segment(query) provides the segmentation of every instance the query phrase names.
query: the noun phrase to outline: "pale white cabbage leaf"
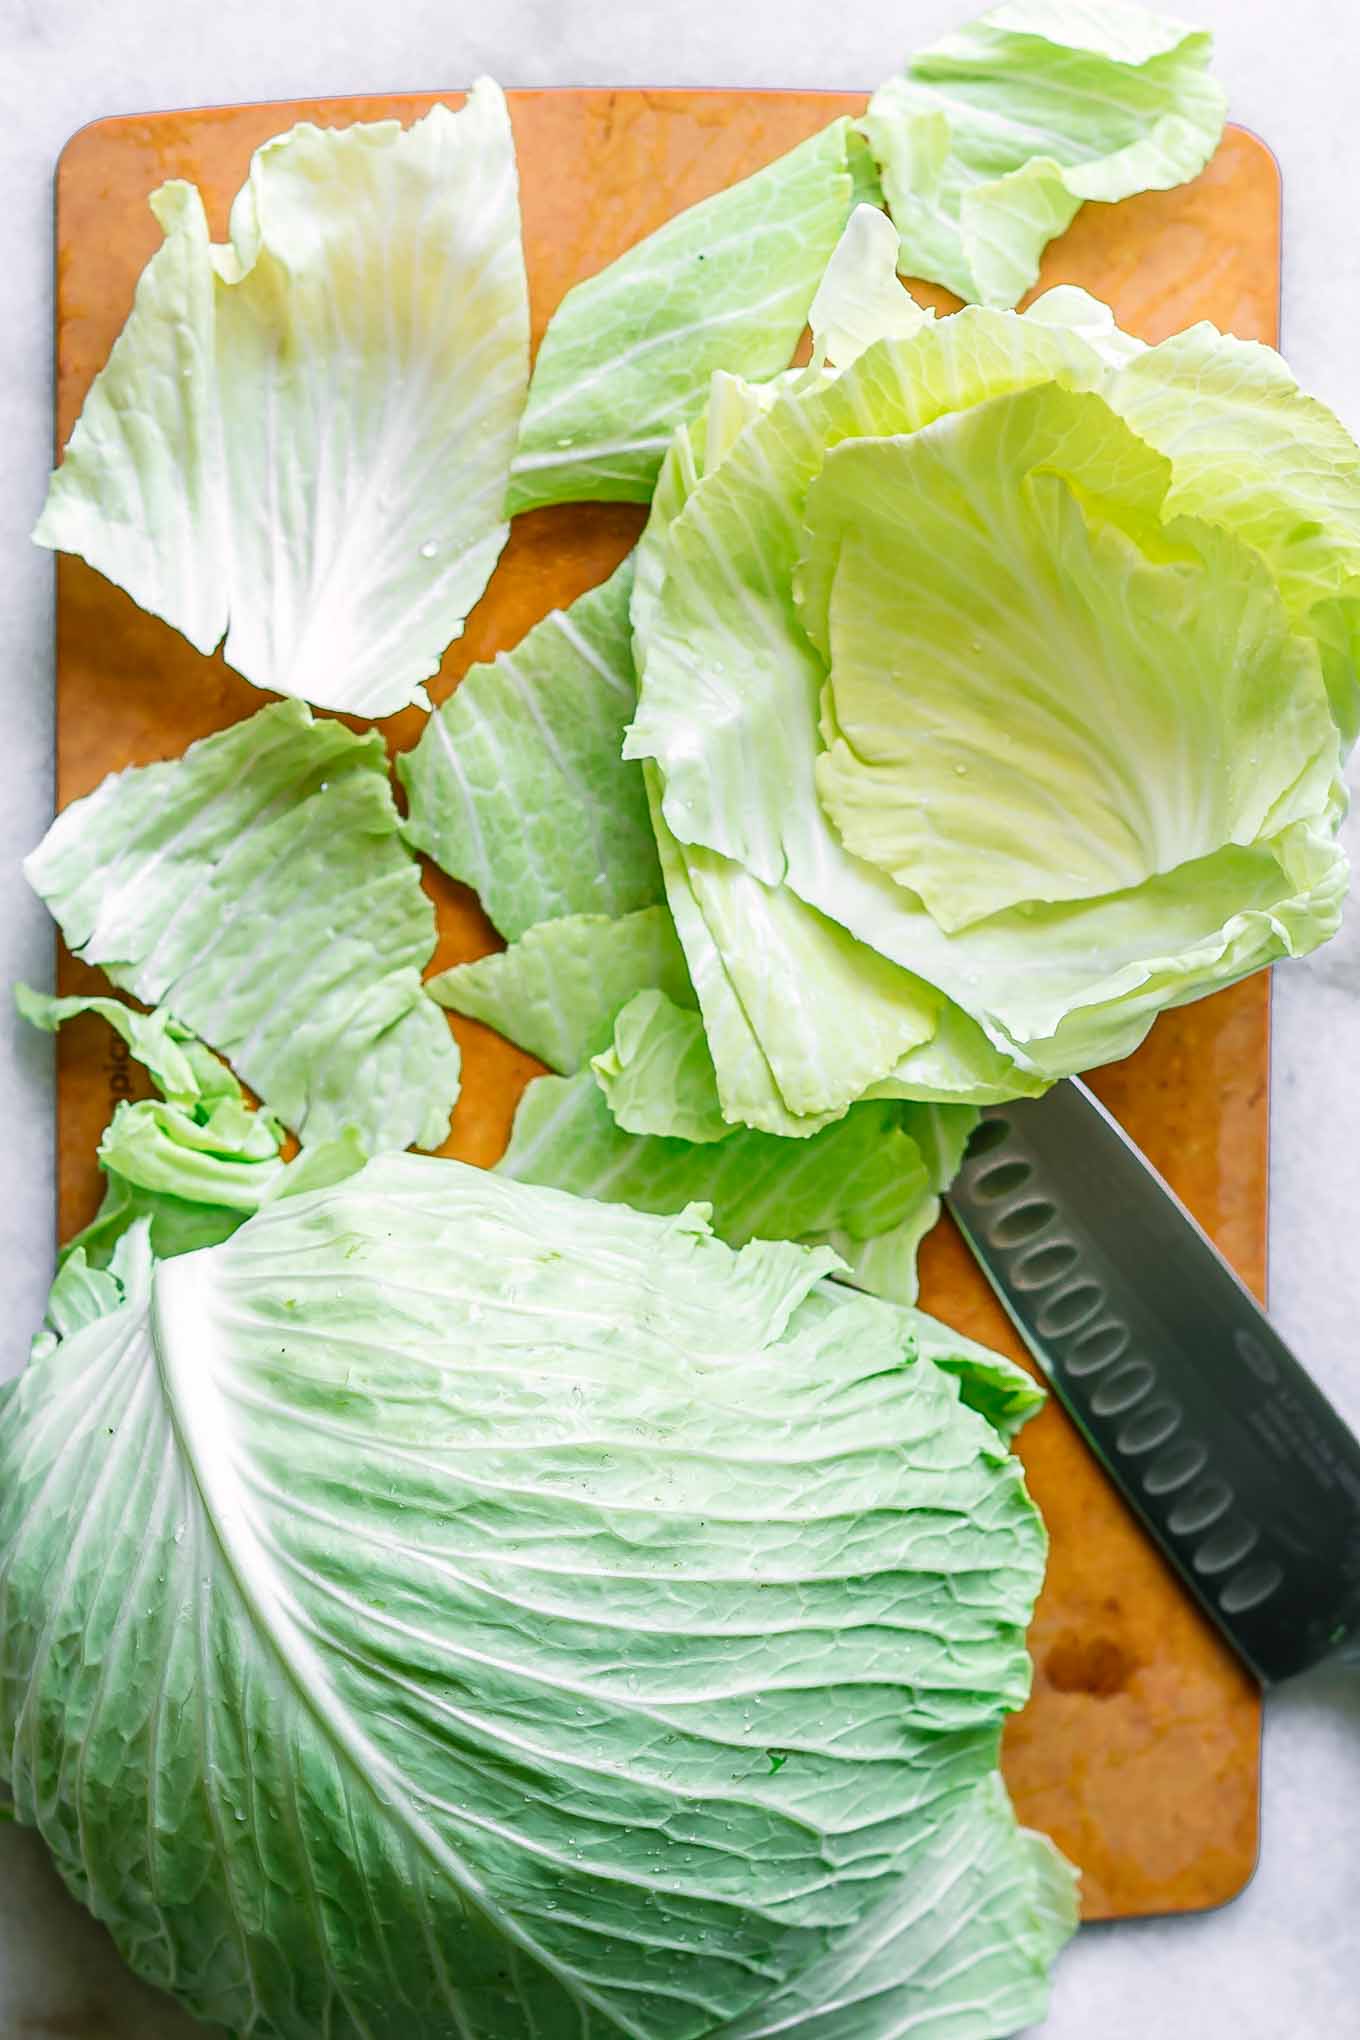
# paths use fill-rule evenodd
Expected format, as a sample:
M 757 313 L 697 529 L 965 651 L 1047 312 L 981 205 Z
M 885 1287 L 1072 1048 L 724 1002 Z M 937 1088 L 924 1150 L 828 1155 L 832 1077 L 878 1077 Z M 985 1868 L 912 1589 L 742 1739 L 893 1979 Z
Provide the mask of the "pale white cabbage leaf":
M 504 489 L 527 386 L 529 321 L 513 139 L 501 90 L 483 78 L 457 113 L 440 104 L 405 131 L 395 120 L 326 130 L 306 122 L 260 147 L 231 210 L 229 243 L 212 246 L 198 190 L 180 181 L 165 185 L 150 201 L 167 239 L 141 276 L 132 313 L 86 399 L 34 534 L 39 544 L 79 554 L 206 654 L 225 637 L 224 658 L 254 684 L 332 709 L 379 717 L 427 698 L 423 687 L 484 589 L 507 536 Z

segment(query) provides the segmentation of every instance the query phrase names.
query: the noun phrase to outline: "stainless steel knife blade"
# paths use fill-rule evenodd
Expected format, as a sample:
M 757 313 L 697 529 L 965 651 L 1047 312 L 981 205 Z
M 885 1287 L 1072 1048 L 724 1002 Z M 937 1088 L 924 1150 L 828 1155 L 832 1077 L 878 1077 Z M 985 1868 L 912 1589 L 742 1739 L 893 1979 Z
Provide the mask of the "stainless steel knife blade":
M 1336 1653 L 1353 1656 L 1360 1633 L 1360 1443 L 1282 1340 L 1262 1309 L 1175 1195 L 1085 1086 L 1069 1079 L 1041 1098 L 986 1108 L 947 1202 L 977 1260 L 1053 1388 L 1116 1484 L 1208 1613 L 1263 1683 L 1276 1683 Z

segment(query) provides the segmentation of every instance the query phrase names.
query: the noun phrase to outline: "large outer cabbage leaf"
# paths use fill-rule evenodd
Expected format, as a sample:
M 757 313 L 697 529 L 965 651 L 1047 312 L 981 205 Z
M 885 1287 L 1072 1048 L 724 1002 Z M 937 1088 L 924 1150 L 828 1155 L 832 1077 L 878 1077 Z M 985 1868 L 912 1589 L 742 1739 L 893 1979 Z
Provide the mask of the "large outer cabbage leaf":
M 67 806 L 23 868 L 75 952 L 106 969 L 114 984 L 159 1005 L 223 1052 L 266 1105 L 308 1142 L 334 1138 L 353 1124 L 370 1149 L 443 1140 L 459 1084 L 458 1052 L 444 1016 L 423 991 L 420 973 L 435 947 L 435 913 L 402 841 L 380 736 L 357 737 L 335 721 L 314 722 L 300 702 L 282 702 L 189 747 L 182 758 L 112 774 L 90 795 Z
M 451 875 L 474 886 L 495 928 L 511 940 L 536 923 L 574 914 L 624 915 L 656 903 L 663 895 L 640 768 L 620 762 L 621 739 L 637 702 L 628 623 L 634 564 L 630 555 L 605 583 L 541 620 L 510 653 L 470 669 L 448 702 L 434 713 L 415 748 L 398 758 L 397 769 L 409 798 L 405 837 Z
M 668 897 L 698 995 L 727 1116 L 770 1127 L 879 1094 L 986 1101 L 1130 1052 L 1158 1012 L 1323 940 L 1336 928 L 1347 877 L 1338 842 L 1337 729 L 1324 708 L 1348 669 L 1347 516 L 1360 510 L 1360 473 L 1341 460 L 1334 421 L 1304 412 L 1305 442 L 1272 509 L 1268 462 L 1238 488 L 1243 409 L 1222 399 L 1195 410 L 1205 340 L 1181 370 L 1119 337 L 1093 301 L 1068 293 L 1026 317 L 976 308 L 867 345 L 845 371 L 786 381 L 716 447 L 695 431 L 677 438 L 640 551 L 632 614 L 641 692 L 625 752 L 645 761 Z M 880 993 L 886 964 L 914 991 L 926 1035 L 891 1062 L 860 1022 L 856 983 Z M 1323 534 L 1299 522 L 1308 472 L 1328 478 Z M 843 931 L 833 969 L 801 938 L 822 920 Z M 1276 555 L 1296 533 L 1312 570 L 1290 587 Z M 1102 690 L 1123 734 L 1118 756 L 1083 696 Z M 787 1068 L 784 1043 L 801 1029 L 816 1067 L 813 1081 Z M 1106 624 L 1093 637 L 1071 594 L 1081 575 Z M 1131 414 L 1137 394 L 1153 418 L 1145 440 Z M 957 587 L 948 578 L 956 552 L 972 561 Z M 1098 660 L 1072 653 L 1083 631 Z
M 1002 1781 L 998 1775 L 982 1781 L 938 1828 L 923 1833 L 910 1876 L 861 1923 L 840 1935 L 829 1958 L 722 2033 L 722 2040 L 904 2040 L 968 2040 L 979 2034 L 1013 2034 L 1043 2016 L 1048 1969 L 1077 1925 L 1070 1867 L 1046 1837 L 1017 1827 Z M 962 1978 L 967 1978 L 968 2002 L 958 2003 Z
M 503 95 L 483 78 L 458 114 L 439 104 L 407 131 L 392 121 L 328 130 L 304 123 L 260 148 L 231 211 L 229 244 L 212 247 L 198 191 L 172 182 L 151 199 L 166 240 L 141 277 L 133 313 L 90 391 L 34 535 L 40 544 L 79 554 L 206 653 L 227 633 L 223 656 L 252 683 L 334 709 L 380 717 L 417 700 L 486 584 L 508 533 L 502 498 L 527 383 L 529 322 L 513 143 Z
M 1121 0 L 1011 0 L 917 54 L 874 95 L 863 123 L 900 239 L 901 272 L 944 284 L 968 301 L 1013 307 L 1034 281 L 1044 244 L 1067 226 L 1083 199 L 1117 200 L 1140 191 L 1173 187 L 1198 174 L 1217 147 L 1225 112 L 1224 91 L 1208 74 L 1213 38 Z
M 733 1255 L 692 1214 L 664 1222 L 419 1156 L 385 1156 L 342 1185 L 273 1204 L 221 1246 L 157 1265 L 134 1234 L 117 1279 L 123 1301 L 95 1316 L 82 1299 L 0 1408 L 0 1747 L 18 1818 L 40 1828 L 69 1886 L 108 1925 L 131 1964 L 203 2017 L 275 2040 L 400 2040 L 445 2030 L 476 2040 L 669 2039 L 788 2030 L 876 2037 L 911 2029 L 993 2040 L 1043 2011 L 1046 1961 L 1071 1925 L 1071 1876 L 1016 1825 L 995 1773 L 1001 1722 L 1028 1690 L 1024 1637 L 1045 1546 L 1017 1464 L 950 1377 L 916 1355 L 904 1314 L 818 1286 L 830 1256 L 766 1243 Z
M 508 505 L 512 512 L 582 498 L 648 501 L 674 427 L 703 407 L 712 371 L 726 368 L 758 382 L 788 366 L 819 281 L 855 199 L 849 123 L 842 118 L 746 179 L 687 209 L 567 294 L 548 325 L 536 362 L 513 465 Z

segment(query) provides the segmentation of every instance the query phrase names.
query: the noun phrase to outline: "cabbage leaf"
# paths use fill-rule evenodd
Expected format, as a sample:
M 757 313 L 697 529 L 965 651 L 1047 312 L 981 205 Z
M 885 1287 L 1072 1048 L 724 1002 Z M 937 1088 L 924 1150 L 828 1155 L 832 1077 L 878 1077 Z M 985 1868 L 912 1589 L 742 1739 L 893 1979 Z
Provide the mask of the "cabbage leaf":
M 1019 1366 L 917 1308 L 908 1312 L 911 1338 L 917 1350 L 939 1368 L 956 1376 L 964 1401 L 977 1410 L 1006 1438 L 1012 1438 L 1043 1405 L 1046 1396 L 1039 1383 Z
M 491 1026 L 573 1082 L 537 1079 L 521 1099 L 503 1169 L 529 1180 L 668 1214 L 697 1199 L 713 1205 L 718 1234 L 737 1245 L 752 1235 L 816 1238 L 834 1246 L 858 1286 L 905 1303 L 916 1298 L 916 1247 L 939 1216 L 938 1193 L 952 1178 L 977 1115 L 965 1105 L 917 1106 L 829 1117 L 824 1130 L 797 1121 L 794 1141 L 736 1125 L 723 1112 L 711 1050 L 675 928 L 664 908 L 649 908 L 613 921 L 596 916 L 569 916 L 531 928 L 505 951 L 448 970 L 428 983 L 434 998 Z
M 1335 738 L 1316 644 L 1292 634 L 1276 585 L 1260 556 L 1216 527 L 1186 516 L 1162 522 L 1171 464 L 1141 441 L 1100 397 L 1047 385 L 947 416 L 907 437 L 845 443 L 832 451 L 809 493 L 799 591 L 802 622 L 828 662 L 818 794 L 845 846 L 919 894 L 936 923 L 948 933 L 1025 902 L 1091 899 L 1132 888 L 1231 844 L 1247 846 L 1323 809 L 1335 771 Z
M 16 1006 L 22 1018 L 43 1030 L 54 1034 L 64 1022 L 88 1013 L 102 1018 L 113 1028 L 165 1098 L 180 1106 L 208 1105 L 220 1098 L 240 1099 L 241 1087 L 226 1064 L 162 1007 L 145 1014 L 119 999 L 97 996 L 61 997 L 42 993 L 23 983 L 15 987 Z
M 566 1078 L 540 1077 L 528 1085 L 517 1110 L 510 1143 L 496 1170 L 513 1178 L 655 1213 L 677 1213 L 693 1202 L 711 1208 L 715 1232 L 735 1247 L 752 1239 L 866 1242 L 906 1225 L 912 1242 L 910 1263 L 904 1263 L 900 1238 L 894 1241 L 891 1287 L 895 1301 L 914 1300 L 914 1245 L 938 1215 L 926 1162 L 908 1127 L 910 1109 L 889 1102 L 861 1104 L 816 1134 L 798 1142 L 740 1127 L 720 1139 L 697 1142 L 680 1137 L 631 1133 L 617 1122 L 593 1071 Z
M 1183 183 L 1201 171 L 1219 143 L 1226 103 L 1222 89 L 1208 73 L 1213 37 L 1121 0 L 1010 0 L 912 57 L 905 72 L 876 91 L 863 122 L 899 236 L 901 272 L 945 285 L 967 301 L 1012 307 L 1035 281 L 1043 246 L 1068 225 L 1083 200 L 1110 201 Z
M 593 1057 L 590 1064 L 616 1124 L 630 1133 L 671 1135 L 692 1143 L 718 1142 L 736 1130 L 723 1114 L 711 1055 L 699 1013 L 675 1004 L 655 989 L 638 992 L 616 1016 L 610 1046 Z
M 560 1074 L 571 1074 L 611 1044 L 616 1015 L 640 992 L 656 990 L 681 1007 L 694 1004 L 683 952 L 668 914 L 663 907 L 647 907 L 614 920 L 598 915 L 570 915 L 529 928 L 504 951 L 449 968 L 426 982 L 430 995 L 444 1007 L 487 1024 Z
M 77 954 L 104 967 L 115 985 L 156 1004 L 221 1051 L 267 1106 L 308 1143 L 334 1138 L 353 1124 L 369 1149 L 441 1142 L 458 1089 L 458 1052 L 446 1020 L 423 990 L 420 973 L 435 948 L 435 917 L 415 863 L 402 844 L 380 736 L 357 737 L 335 721 L 314 722 L 300 702 L 281 702 L 191 746 L 179 760 L 125 770 L 64 810 L 23 868 Z
M 435 712 L 414 749 L 398 757 L 397 771 L 408 795 L 406 839 L 452 876 L 473 885 L 498 932 L 511 940 L 536 923 L 571 914 L 624 915 L 660 901 L 662 890 L 640 768 L 621 762 L 622 737 L 637 702 L 628 620 L 634 566 L 630 555 L 606 582 L 536 624 L 512 651 L 470 669 L 448 702 Z
M 1232 342 L 1216 377 L 1201 373 L 1210 338 L 1153 370 L 1083 293 L 1022 316 L 977 308 L 869 343 L 841 373 L 806 376 L 767 393 L 734 435 L 678 434 L 640 550 L 633 609 L 640 704 L 624 748 L 645 763 L 667 893 L 704 1018 L 726 1116 L 777 1130 L 814 1127 L 861 1096 L 891 1095 L 979 1102 L 1021 1094 L 1135 1048 L 1157 1012 L 1324 940 L 1336 927 L 1346 886 L 1334 703 L 1355 682 L 1347 619 L 1346 521 L 1360 503 L 1360 472 L 1347 467 L 1334 422 L 1277 388 L 1277 416 L 1301 407 L 1304 447 L 1281 460 L 1282 493 L 1272 506 L 1269 463 L 1240 486 L 1242 411 L 1224 397 L 1196 409 L 1195 392 L 1241 381 Z M 917 1037 L 897 1046 L 860 1022 L 890 988 L 921 1015 Z M 1310 467 L 1326 473 L 1331 505 L 1317 540 L 1298 512 Z M 1081 582 L 1106 621 L 1097 646 L 1072 590 Z M 1289 581 L 1287 530 L 1307 571 Z
M 929 2019 L 963 2040 L 993 2040 L 1043 2011 L 1046 1963 L 1072 1924 L 1071 1873 L 1016 1825 L 996 1772 L 1001 1725 L 1029 1689 L 1024 1634 L 1043 1568 L 1043 1531 L 1003 1440 L 914 1345 L 904 1313 L 820 1285 L 832 1256 L 764 1242 L 735 1255 L 692 1212 L 668 1221 L 578 1200 L 439 1159 L 387 1155 L 341 1185 L 273 1203 L 219 1247 L 160 1263 L 131 1235 L 115 1308 L 68 1323 L 0 1406 L 0 1747 L 18 1818 L 40 1829 L 69 1885 L 110 1929 L 130 1963 L 203 2019 L 302 2040 L 319 2033 L 456 2030 L 474 2040 L 589 2031 L 649 2040 L 767 2031 L 793 2007 L 838 2035 L 859 1997 L 859 2036 Z
M 99 1271 L 111 1269 L 130 1230 L 144 1221 L 151 1249 L 162 1258 L 214 1244 L 230 1235 L 263 1200 L 287 1169 L 281 1154 L 281 1128 L 269 1111 L 250 1111 L 240 1085 L 228 1067 L 161 1007 L 146 1015 L 119 1000 L 102 997 L 51 997 L 20 984 L 15 991 L 20 1014 L 48 1032 L 87 1012 L 99 1016 L 115 1029 L 162 1095 L 159 1099 L 119 1099 L 96 1152 L 107 1183 L 96 1217 L 62 1247 L 61 1266 L 49 1306 L 49 1324 L 61 1329 L 60 1295 L 100 1281 Z
M 483 78 L 457 114 L 439 104 L 406 131 L 395 120 L 326 130 L 305 122 L 259 148 L 231 210 L 229 243 L 213 247 L 198 190 L 173 181 L 151 198 L 166 240 L 143 273 L 129 320 L 88 394 L 34 535 L 41 545 L 79 554 L 206 654 L 226 635 L 224 658 L 254 684 L 332 709 L 382 717 L 413 701 L 429 705 L 423 686 L 485 587 L 509 531 L 502 503 L 528 375 L 529 322 L 513 143 L 503 94 Z
M 161 1008 L 145 1015 L 118 1000 L 101 997 L 52 997 L 20 984 L 15 1000 L 23 1017 L 50 1032 L 81 1013 L 97 1014 L 115 1028 L 161 1093 L 161 1099 L 119 1099 L 96 1152 L 107 1186 L 95 1219 L 63 1246 L 54 1298 L 93 1283 L 104 1297 L 98 1272 L 115 1268 L 130 1230 L 144 1221 L 151 1250 L 162 1259 L 220 1242 L 266 1201 L 354 1173 L 367 1157 L 354 1127 L 287 1163 L 283 1160 L 281 1129 L 271 1112 L 251 1109 L 231 1069 Z M 50 1301 L 49 1323 L 61 1329 Z
M 514 459 L 508 503 L 512 513 L 572 499 L 648 500 L 674 428 L 703 407 L 713 370 L 726 369 L 758 382 L 788 366 L 824 269 L 858 195 L 850 164 L 850 124 L 842 118 L 754 174 L 679 214 L 565 296 L 551 319 L 538 354 Z
M 1348 750 L 1360 731 L 1360 450 L 1330 409 L 1302 391 L 1275 349 L 1222 334 L 1206 322 L 1129 356 L 1107 390 L 1108 399 L 1136 432 L 1172 462 L 1167 514 L 1187 513 L 1224 527 L 1265 557 L 1294 628 L 1315 637 L 1343 747 Z
M 803 1236 L 804 1243 L 830 1245 L 845 1264 L 836 1277 L 881 1298 L 906 1306 L 914 1306 L 919 1289 L 917 1259 L 919 1247 L 940 1217 L 942 1196 L 958 1172 L 971 1135 L 978 1122 L 978 1112 L 967 1106 L 914 1102 L 898 1107 L 897 1125 L 912 1140 L 920 1159 L 920 1175 L 913 1174 L 917 1193 L 895 1226 L 862 1238 L 839 1223 Z M 962 1340 L 960 1367 L 971 1368 L 976 1360 L 988 1366 L 997 1356 Z M 948 1337 L 948 1329 L 918 1315 L 923 1324 Z M 938 1348 L 934 1354 L 941 1365 L 950 1364 Z M 1012 1375 L 1020 1372 L 1003 1363 Z
M 934 314 L 919 305 L 903 287 L 895 271 L 899 239 L 889 218 L 871 205 L 857 205 L 818 285 L 808 316 L 817 362 L 846 367 L 870 344 L 889 335 L 907 338 Z

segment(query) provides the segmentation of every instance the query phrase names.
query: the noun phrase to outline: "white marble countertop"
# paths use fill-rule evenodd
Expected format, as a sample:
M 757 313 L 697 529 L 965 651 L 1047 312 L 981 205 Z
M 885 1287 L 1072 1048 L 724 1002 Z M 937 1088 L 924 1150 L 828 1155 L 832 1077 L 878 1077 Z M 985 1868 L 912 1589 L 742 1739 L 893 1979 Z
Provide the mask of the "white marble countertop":
M 230 8 L 182 0 L 7 0 L 0 8 L 0 274 L 9 277 L 0 329 L 0 437 L 7 477 L 0 503 L 0 681 L 8 739 L 0 756 L 0 978 L 47 979 L 51 929 L 16 870 L 50 818 L 52 770 L 52 562 L 26 542 L 42 494 L 50 446 L 52 170 L 61 145 L 79 125 L 106 114 L 235 100 L 461 86 L 482 70 L 512 84 L 872 86 L 916 47 L 975 11 L 972 0 L 866 0 L 814 10 L 771 0 L 500 0 L 474 8 L 421 0 L 374 8 L 368 0 L 237 0 Z M 1360 1678 L 1319 1675 L 1273 1697 L 1268 1705 L 1262 1862 L 1248 1893 L 1213 1916 L 1085 1929 L 1064 1961 L 1044 2040 L 1142 2040 L 1162 2032 L 1197 2040 L 1291 2040 L 1356 2031 L 1356 1905 L 1360 1895 Z M 1360 430 L 1360 125 L 1355 114 L 1360 15 L 1352 0 L 1185 0 L 1184 11 L 1215 30 L 1233 117 L 1262 133 L 1282 162 L 1285 194 L 1284 345 L 1301 379 Z M 1350 1420 L 1360 1422 L 1360 1264 L 1354 1245 L 1360 1196 L 1360 915 L 1325 952 L 1276 974 L 1271 1298 L 1282 1327 Z M 127 1977 L 105 1937 L 64 1897 L 31 1834 L 0 1830 L 0 2034 L 7 2040 L 185 2040 L 201 2030 Z M 12 1337 L 0 1374 L 18 1367 L 49 1280 L 52 1241 L 50 1044 L 6 1016 L 0 1024 L 8 1193 L 0 1202 L 0 1261 L 9 1284 Z

